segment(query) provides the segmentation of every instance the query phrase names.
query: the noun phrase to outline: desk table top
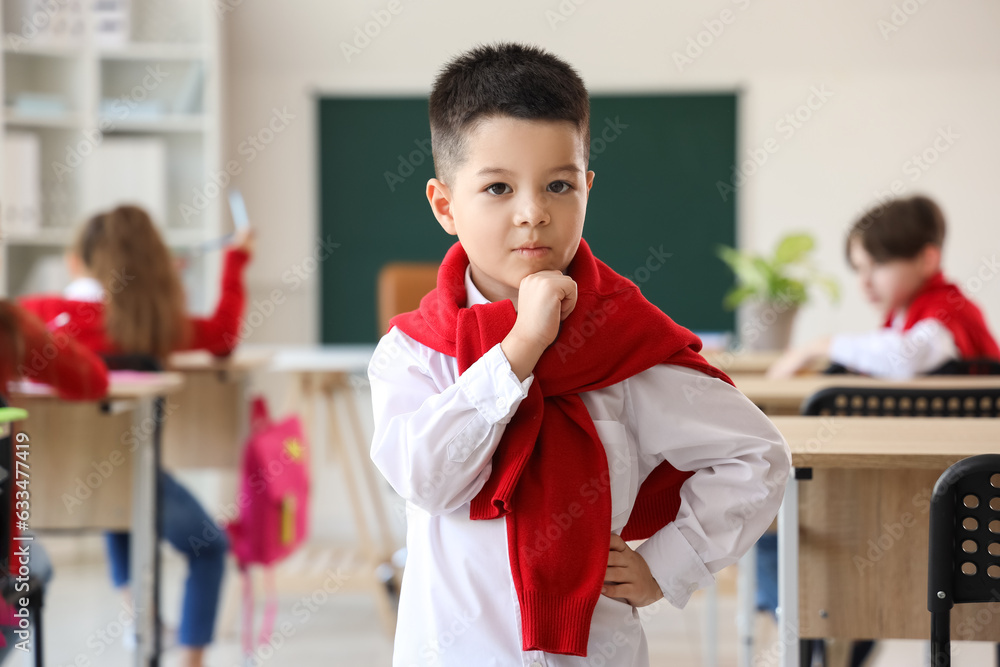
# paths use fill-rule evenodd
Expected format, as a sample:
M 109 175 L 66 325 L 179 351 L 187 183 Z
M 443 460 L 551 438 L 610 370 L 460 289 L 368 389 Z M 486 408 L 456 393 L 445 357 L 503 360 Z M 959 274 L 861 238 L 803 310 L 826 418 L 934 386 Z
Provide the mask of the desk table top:
M 109 390 L 107 396 L 97 400 L 139 398 L 164 395 L 176 392 L 183 386 L 183 374 L 173 372 L 109 371 Z M 44 397 L 59 398 L 53 388 L 47 385 L 28 381 L 19 381 L 10 384 L 10 393 L 15 402 L 17 397 Z
M 1000 419 L 980 418 L 904 417 L 812 417 L 790 416 L 771 419 L 788 443 L 792 453 L 793 464 L 797 467 L 838 468 L 945 468 L 964 458 L 980 454 L 1000 453 Z

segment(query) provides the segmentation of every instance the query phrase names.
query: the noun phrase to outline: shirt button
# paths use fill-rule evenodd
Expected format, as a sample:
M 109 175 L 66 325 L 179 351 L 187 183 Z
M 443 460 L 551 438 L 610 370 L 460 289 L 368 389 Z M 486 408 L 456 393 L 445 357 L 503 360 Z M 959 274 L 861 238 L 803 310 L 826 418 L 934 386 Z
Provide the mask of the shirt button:
M 507 406 L 507 402 L 505 398 L 501 397 L 496 399 L 496 406 L 501 409 L 505 409 Z

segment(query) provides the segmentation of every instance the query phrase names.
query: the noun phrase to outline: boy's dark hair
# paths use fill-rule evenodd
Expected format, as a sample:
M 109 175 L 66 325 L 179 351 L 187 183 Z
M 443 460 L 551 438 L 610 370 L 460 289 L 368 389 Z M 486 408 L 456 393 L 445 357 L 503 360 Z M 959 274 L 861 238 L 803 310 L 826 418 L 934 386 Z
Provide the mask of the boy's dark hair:
M 857 239 L 876 263 L 883 263 L 897 259 L 913 259 L 928 245 L 942 247 L 946 230 L 945 219 L 939 206 L 928 197 L 919 195 L 908 198 L 899 198 L 879 205 L 866 212 L 855 222 L 848 234 L 845 248 L 849 264 L 851 241 Z
M 500 43 L 493 45 L 479 46 L 457 57 L 446 65 L 436 79 L 429 100 L 429 111 L 433 158 L 437 178 L 448 184 L 465 158 L 465 139 L 467 132 L 483 120 L 499 116 L 530 120 L 560 120 L 572 122 L 583 136 L 585 160 L 589 161 L 590 130 L 588 93 L 582 79 L 572 67 L 561 59 L 534 46 L 514 43 Z

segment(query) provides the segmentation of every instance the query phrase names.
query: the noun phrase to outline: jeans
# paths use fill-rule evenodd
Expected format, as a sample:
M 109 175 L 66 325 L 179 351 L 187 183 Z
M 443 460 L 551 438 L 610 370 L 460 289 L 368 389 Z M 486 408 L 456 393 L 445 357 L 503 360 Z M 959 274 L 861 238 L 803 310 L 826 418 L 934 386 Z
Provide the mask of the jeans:
M 161 534 L 176 549 L 186 556 L 188 561 L 188 575 L 186 580 L 178 638 L 181 645 L 192 647 L 201 647 L 211 643 L 218 606 L 228 544 L 226 533 L 218 527 L 192 495 L 167 473 L 161 473 Z M 129 556 L 130 532 L 107 532 L 106 537 L 112 581 L 117 588 L 129 583 Z
M 756 600 L 756 610 L 761 611 L 768 611 L 774 618 L 778 604 L 778 562 L 777 533 L 766 533 L 761 536 L 756 545 L 756 567 L 757 571 Z

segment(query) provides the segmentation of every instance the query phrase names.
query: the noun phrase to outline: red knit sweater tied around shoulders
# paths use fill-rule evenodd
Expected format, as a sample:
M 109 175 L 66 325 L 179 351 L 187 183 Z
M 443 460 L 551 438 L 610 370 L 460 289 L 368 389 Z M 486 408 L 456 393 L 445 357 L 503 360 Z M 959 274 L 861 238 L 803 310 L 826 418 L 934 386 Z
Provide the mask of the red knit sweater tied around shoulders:
M 923 284 L 906 310 L 903 330 L 907 331 L 920 321 L 933 318 L 939 321 L 951 334 L 961 358 L 966 359 L 982 358 L 1000 360 L 1000 349 L 991 334 L 981 311 L 971 300 L 967 299 L 956 285 L 947 281 L 940 270 Z M 891 328 L 896 312 L 890 312 L 886 315 L 884 326 Z
M 597 485 L 598 500 L 546 544 L 537 537 L 545 536 L 553 515 L 560 515 L 581 498 L 581 488 L 594 488 L 589 480 L 609 478 L 607 455 L 580 394 L 613 385 L 658 364 L 667 363 L 692 368 L 730 383 L 731 379 L 700 357 L 701 340 L 646 300 L 634 284 L 594 257 L 584 239 L 566 272 L 578 285 L 578 301 L 572 313 L 562 322 L 558 336 L 537 362 L 531 387 L 508 425 L 494 454 L 490 478 L 471 503 L 470 519 L 483 521 L 506 516 L 509 561 L 522 615 L 522 649 L 585 656 L 591 620 L 606 573 L 611 531 L 611 485 Z M 460 243 L 452 245 L 438 272 L 437 287 L 422 299 L 419 309 L 393 318 L 390 324 L 431 349 L 456 358 L 460 374 L 506 337 L 518 317 L 510 299 L 466 308 L 465 272 L 470 260 Z M 678 470 L 664 460 L 644 481 L 622 535 L 625 540 L 647 538 L 677 517 L 681 484 L 694 472 Z

